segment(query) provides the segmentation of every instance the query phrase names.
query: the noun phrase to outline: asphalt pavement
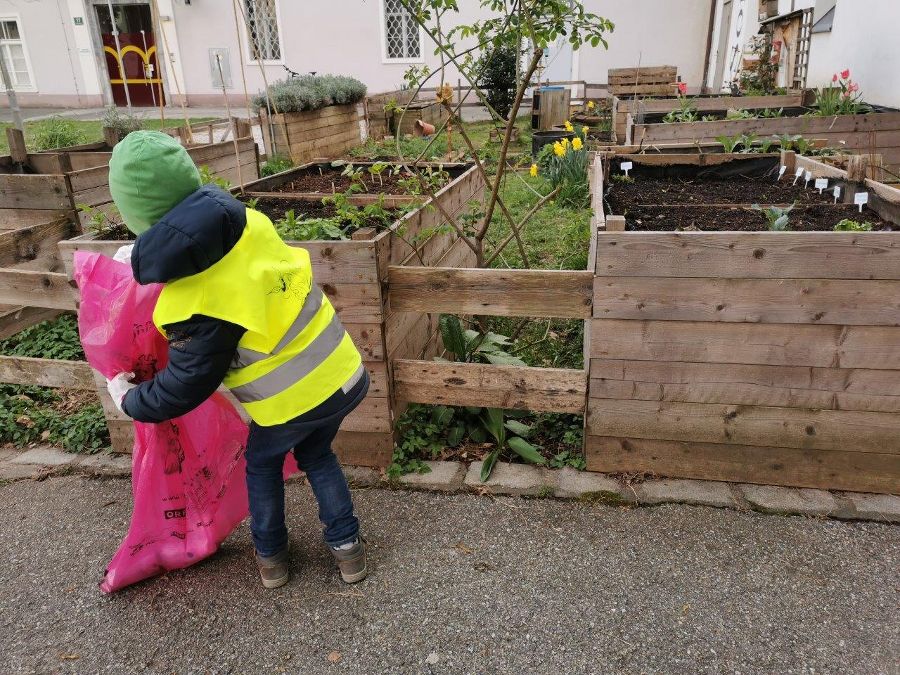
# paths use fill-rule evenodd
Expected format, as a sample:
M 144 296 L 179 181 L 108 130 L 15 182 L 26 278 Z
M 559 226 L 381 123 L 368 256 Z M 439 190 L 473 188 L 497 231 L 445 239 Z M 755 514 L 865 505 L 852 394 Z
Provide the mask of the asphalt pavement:
M 890 525 L 780 516 L 679 505 L 631 508 L 539 499 L 494 498 L 464 494 L 450 496 L 378 489 L 355 491 L 355 500 L 371 546 L 371 575 L 358 586 L 343 586 L 321 542 L 314 503 L 306 486 L 293 482 L 287 491 L 295 576 L 282 590 L 265 591 L 257 581 L 246 523 L 208 561 L 105 597 L 96 587 L 103 569 L 127 527 L 131 500 L 129 480 L 72 476 L 0 484 L 0 648 L 2 672 L 300 673 L 900 673 L 900 528 Z

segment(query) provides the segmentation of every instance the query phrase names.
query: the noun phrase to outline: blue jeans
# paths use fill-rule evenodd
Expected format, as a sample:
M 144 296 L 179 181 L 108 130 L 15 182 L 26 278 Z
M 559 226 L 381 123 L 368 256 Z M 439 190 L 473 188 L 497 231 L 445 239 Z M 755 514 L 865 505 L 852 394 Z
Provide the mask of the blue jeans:
M 342 420 L 363 400 L 369 385 L 368 374 L 364 373 L 362 378 L 346 393 L 340 390 L 318 407 L 284 424 L 266 427 L 251 423 L 246 453 L 247 467 L 246 475 L 251 520 L 250 527 L 257 553 L 268 558 L 287 547 L 288 537 L 285 522 L 283 469 L 287 453 L 293 450 L 299 469 L 305 473 L 318 502 L 320 519 L 324 526 L 324 539 L 329 546 L 337 546 L 352 542 L 358 537 L 359 523 L 354 514 L 350 492 L 344 475 L 331 446 Z

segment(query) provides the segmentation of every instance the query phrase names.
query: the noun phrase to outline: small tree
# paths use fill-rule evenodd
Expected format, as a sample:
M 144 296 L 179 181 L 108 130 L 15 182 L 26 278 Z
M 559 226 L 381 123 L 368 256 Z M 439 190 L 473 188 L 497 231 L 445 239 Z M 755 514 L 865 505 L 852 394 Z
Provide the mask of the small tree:
M 489 51 L 482 57 L 482 61 L 475 69 L 482 71 L 479 85 L 485 92 L 485 97 L 488 103 L 502 119 L 507 120 L 514 100 L 517 84 L 516 80 L 518 51 L 514 46 L 502 45 Z

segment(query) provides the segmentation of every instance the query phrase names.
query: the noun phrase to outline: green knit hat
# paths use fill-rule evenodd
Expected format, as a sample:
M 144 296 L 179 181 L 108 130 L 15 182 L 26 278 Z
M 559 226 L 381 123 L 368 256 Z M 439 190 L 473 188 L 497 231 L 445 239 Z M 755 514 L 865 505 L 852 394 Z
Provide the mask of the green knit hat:
M 174 138 L 158 131 L 136 131 L 129 134 L 115 146 L 109 164 L 109 183 L 111 195 L 129 230 L 138 235 L 147 230 L 165 214 L 201 186 L 199 171 L 183 146 Z

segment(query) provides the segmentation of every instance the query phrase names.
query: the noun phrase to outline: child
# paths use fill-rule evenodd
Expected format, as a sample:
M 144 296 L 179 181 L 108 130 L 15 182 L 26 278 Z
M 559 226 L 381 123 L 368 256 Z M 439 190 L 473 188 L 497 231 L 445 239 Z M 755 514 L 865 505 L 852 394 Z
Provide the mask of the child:
M 360 355 L 326 297 L 314 281 L 308 252 L 282 243 L 269 219 L 214 185 L 201 185 L 199 172 L 184 148 L 174 139 L 160 132 L 136 131 L 115 146 L 109 166 L 109 183 L 113 199 L 127 226 L 138 237 L 133 245 L 121 247 L 115 259 L 129 260 L 138 284 L 165 283 L 153 314 L 154 325 L 168 338 L 169 364 L 152 378 L 135 386 L 132 373 L 117 374 L 108 384 L 113 401 L 124 413 L 139 421 L 156 423 L 178 417 L 197 407 L 224 382 L 252 418 L 246 452 L 251 527 L 262 584 L 267 588 L 280 587 L 289 581 L 288 540 L 285 523 L 283 469 L 286 454 L 292 450 L 317 499 L 325 540 L 336 559 L 344 582 L 355 583 L 367 575 L 366 550 L 345 477 L 330 446 L 342 421 L 365 397 L 370 382 Z

